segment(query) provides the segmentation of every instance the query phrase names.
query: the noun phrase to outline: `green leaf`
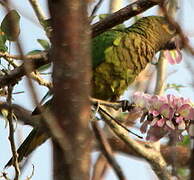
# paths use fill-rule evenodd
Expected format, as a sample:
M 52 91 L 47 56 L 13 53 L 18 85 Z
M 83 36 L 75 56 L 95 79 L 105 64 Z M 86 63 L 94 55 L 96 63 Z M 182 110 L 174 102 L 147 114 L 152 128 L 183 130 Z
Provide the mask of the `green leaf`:
M 12 41 L 16 41 L 17 37 L 18 38 L 20 31 L 20 24 L 19 26 L 20 20 L 20 16 L 17 12 L 16 10 L 11 10 L 4 18 L 1 24 L 1 28 L 2 30 L 5 34 L 8 40 Z
M 189 174 L 189 170 L 190 169 L 186 168 L 180 167 L 182 168 L 178 168 L 177 171 L 179 176 L 182 176 L 179 178 L 184 179 L 188 179 Z
M 182 141 L 178 143 L 179 145 L 188 146 L 190 143 L 190 138 L 187 134 L 186 136 L 184 136 Z
M 41 50 L 33 50 L 29 52 L 28 51 L 27 55 L 33 55 L 38 54 L 42 52 Z
M 43 47 L 43 49 L 47 50 L 50 49 L 50 45 L 48 41 L 43 39 L 37 39 L 38 43 Z
M 4 33 L 4 32 L 1 31 L 1 28 L 0 30 L 0 52 L 5 52 L 9 49 L 8 48 L 5 43 L 6 43 L 6 37 Z
M 173 89 L 177 91 L 177 93 L 178 91 L 179 93 L 181 88 L 185 88 L 186 86 L 179 84 L 171 83 L 173 84 L 167 84 L 166 86 L 165 91 L 169 89 Z
M 109 15 L 111 14 L 100 14 L 99 17 L 100 20 L 106 19 L 105 18 Z
M 42 66 L 37 69 L 40 73 L 41 72 L 45 71 L 51 67 L 51 63 L 47 64 L 46 64 Z

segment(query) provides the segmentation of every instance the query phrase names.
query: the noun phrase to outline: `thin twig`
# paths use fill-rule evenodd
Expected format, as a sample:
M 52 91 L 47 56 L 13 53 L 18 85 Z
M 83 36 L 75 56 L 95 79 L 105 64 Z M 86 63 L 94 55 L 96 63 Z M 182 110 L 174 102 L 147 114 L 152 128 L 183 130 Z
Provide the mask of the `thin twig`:
M 6 180 L 11 180 L 7 175 L 7 173 L 6 172 L 2 172 L 2 176 L 1 174 L 0 178 L 4 178 Z
M 112 102 L 98 99 L 90 97 L 90 100 L 93 105 L 101 105 L 109 107 L 115 109 L 113 110 L 118 110 L 122 108 L 122 102 L 121 101 L 119 102 Z
M 31 111 L 28 110 L 16 104 L 12 104 L 12 110 L 14 115 L 16 116 L 17 120 L 18 120 L 25 124 L 25 125 L 29 125 L 36 128 L 38 127 L 43 128 L 43 125 L 41 121 L 37 117 L 33 116 L 31 116 Z M 8 103 L 4 102 L 1 102 L 0 100 L 0 112 L 4 111 L 2 110 L 7 110 L 8 112 L 9 107 Z M 0 113 L 1 116 L 3 114 L 1 113 Z
M 93 167 L 93 171 L 92 173 L 91 180 L 103 180 L 103 175 L 104 177 L 107 167 L 108 169 L 108 164 L 103 154 L 101 153 L 100 153 Z
M 128 132 L 136 136 L 141 139 L 142 139 L 142 136 L 140 136 L 130 130 L 121 123 L 115 118 L 111 116 L 108 112 L 106 112 L 103 108 L 99 107 L 99 112 L 101 112 L 107 115 L 107 116 L 113 120 L 120 126 Z
M 97 122 L 95 121 L 93 121 L 91 122 L 94 133 L 99 144 L 102 152 L 103 154 L 106 158 L 110 165 L 114 170 L 116 174 L 119 179 L 120 180 L 124 180 L 126 179 L 123 173 L 121 168 L 117 162 L 116 161 L 113 154 L 111 147 L 108 142 L 106 138 L 105 139 L 105 135 L 98 126 Z
M 95 16 L 94 15 L 100 7 L 101 3 L 102 5 L 103 0 L 99 0 L 97 4 L 95 6 L 92 11 L 91 16 Z
M 53 86 L 52 82 L 46 80 L 42 78 L 38 72 L 36 71 L 37 72 L 32 72 L 30 75 L 30 77 L 34 80 L 40 85 L 45 86 L 49 89 L 52 89 L 53 87 Z
M 21 78 L 22 77 L 25 75 L 26 75 L 26 70 L 25 72 L 24 64 L 23 64 L 17 68 L 15 68 L 15 69 L 8 72 L 7 73 L 6 75 L 0 75 L 0 88 L 2 88 L 8 85 L 12 84 L 16 84 Z M 36 69 L 44 65 L 49 63 L 48 59 L 40 58 L 42 59 L 36 59 L 27 61 L 26 64 L 32 64 L 33 68 L 32 66 L 31 72 L 28 73 L 30 73 Z
M 14 138 L 14 134 L 13 117 L 13 113 L 11 105 L 12 105 L 12 92 L 13 88 L 14 87 L 10 86 L 8 88 L 8 93 L 7 102 L 9 106 L 8 114 L 7 118 L 9 123 L 9 138 L 11 146 L 12 153 L 13 157 L 13 165 L 15 169 L 15 178 L 13 179 L 17 180 L 19 179 L 20 171 L 18 161 L 18 156 L 15 144 Z
M 34 174 L 34 165 L 32 163 L 32 172 L 30 176 L 25 179 L 27 180 L 31 180 Z
M 104 19 L 92 25 L 92 37 L 94 37 L 106 31 L 106 30 L 111 28 L 114 27 L 114 26 L 124 22 L 126 20 L 127 20 L 132 17 L 139 14 L 152 7 L 158 4 L 164 0 L 139 0 L 127 6 L 112 14 L 108 16 Z
M 6 52 L 0 52 L 0 57 L 2 57 L 6 59 L 7 58 L 17 60 L 29 60 L 42 59 L 46 59 L 47 53 L 48 52 L 43 51 L 37 54 L 29 55 L 22 55 L 24 56 L 18 55 L 12 55 Z
M 13 59 L 17 60 L 21 60 L 23 57 L 23 60 L 28 60 L 35 59 L 44 58 L 45 54 L 45 52 L 39 53 L 41 54 L 31 55 L 27 55 L 24 57 L 17 55 L 10 55 L 10 54 L 6 52 L 4 53 L 0 52 L 0 57 L 2 57 L 10 64 L 15 68 L 19 67 L 18 66 L 13 60 Z M 34 80 L 40 85 L 48 87 L 50 89 L 52 89 L 53 86 L 52 83 L 42 78 L 38 72 L 37 70 L 36 72 L 32 72 L 30 75 L 30 77 Z
M 39 22 L 43 28 L 49 38 L 49 36 L 50 32 L 45 22 L 46 18 L 46 17 L 40 5 L 37 0 L 29 0 L 30 3 L 39 21 Z

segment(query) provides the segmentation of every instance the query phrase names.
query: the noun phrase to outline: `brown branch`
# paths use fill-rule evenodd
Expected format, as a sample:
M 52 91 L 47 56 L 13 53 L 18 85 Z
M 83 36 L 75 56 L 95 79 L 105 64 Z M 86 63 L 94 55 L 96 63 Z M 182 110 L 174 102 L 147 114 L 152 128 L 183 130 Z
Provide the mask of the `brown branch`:
M 53 49 L 51 57 L 53 64 L 53 102 L 52 107 L 51 107 L 56 118 L 54 122 L 63 130 L 61 135 L 65 136 L 68 141 L 69 148 L 64 151 L 56 140 L 63 140 L 63 137 L 57 137 L 53 142 L 53 161 L 54 171 L 53 175 L 55 180 L 64 179 L 64 177 L 69 180 L 82 179 L 86 180 L 89 179 L 90 156 L 91 148 L 91 133 L 88 126 L 90 115 L 90 105 L 89 101 L 90 87 L 90 53 L 89 49 L 90 39 L 90 32 L 87 15 L 86 5 L 86 1 L 68 0 L 62 0 L 56 1 L 50 0 L 48 1 L 50 13 L 52 18 L 51 23 L 53 28 L 52 41 Z M 80 76 L 83 79 L 80 81 Z
M 47 52 L 38 53 L 40 54 L 31 55 L 27 55 L 23 57 L 19 55 L 12 55 L 6 52 L 4 53 L 0 52 L 0 57 L 2 57 L 10 64 L 15 68 L 18 68 L 18 66 L 14 61 L 13 63 L 13 59 L 16 60 L 22 60 L 20 59 L 27 60 L 33 60 L 43 58 L 45 59 L 47 54 L 45 53 Z M 30 77 L 34 80 L 40 85 L 48 87 L 50 90 L 52 87 L 52 83 L 42 78 L 38 72 L 39 71 L 35 71 L 35 72 L 30 73 Z
M 29 125 L 33 127 L 38 127 L 42 128 L 42 125 L 44 128 L 44 126 L 41 121 L 38 120 L 38 118 L 34 118 L 36 117 L 31 115 L 31 111 L 28 110 L 16 104 L 13 104 L 11 105 L 14 116 L 16 116 L 17 120 L 18 120 L 25 124 L 25 125 Z M 4 110 L 8 111 L 9 107 L 8 103 L 4 102 L 0 102 L 0 112 L 2 112 Z
M 114 123 L 116 123 L 128 132 L 132 134 L 141 139 L 142 139 L 142 136 L 140 136 L 137 134 L 128 129 L 127 127 L 120 122 L 118 121 L 120 120 L 118 120 L 111 115 L 103 109 L 104 108 L 99 107 L 99 111 L 101 114 L 101 112 L 110 118 L 114 121 L 116 122 Z
M 30 75 L 30 77 L 34 80 L 40 85 L 45 86 L 49 89 L 51 90 L 53 87 L 53 86 L 52 82 L 48 81 L 47 80 L 42 78 L 39 73 L 38 71 L 34 71 L 36 72 L 32 72 Z
M 97 159 L 94 166 L 93 167 L 93 171 L 92 175 L 91 180 L 103 180 L 103 176 L 104 176 L 106 171 L 108 167 L 108 164 L 103 154 L 101 152 Z
M 37 18 L 38 18 L 39 22 L 43 28 L 47 35 L 48 37 L 50 36 L 48 36 L 50 32 L 49 31 L 45 22 L 46 18 L 46 17 L 38 1 L 36 0 L 29 0 L 30 3 L 35 13 Z
M 0 88 L 1 88 L 8 85 L 12 84 L 16 84 L 25 74 L 26 76 L 26 70 L 25 72 L 24 64 L 20 65 L 22 66 L 16 68 L 13 70 L 12 70 L 5 75 L 1 75 L 0 78 Z M 32 64 L 32 68 L 31 72 L 36 69 L 48 63 L 49 63 L 49 59 L 39 58 L 41 59 L 30 60 L 25 64 Z
M 0 57 L 5 58 L 5 59 L 8 58 L 16 60 L 29 60 L 42 59 L 46 59 L 47 53 L 49 52 L 42 51 L 41 53 L 30 55 L 20 56 L 22 55 L 13 55 L 6 52 L 0 52 Z
M 110 15 L 106 18 L 98 22 L 93 25 L 92 26 L 92 37 L 94 37 L 117 25 L 122 23 L 126 20 L 127 20 L 132 17 L 141 13 L 154 6 L 158 4 L 164 0 L 139 0 L 125 7 L 114 13 Z
M 123 180 L 125 180 L 126 179 L 123 173 L 121 168 L 117 162 L 116 161 L 113 154 L 111 147 L 105 137 L 105 135 L 102 131 L 98 126 L 97 122 L 95 121 L 93 121 L 91 122 L 94 133 L 97 140 L 99 144 L 101 150 L 103 154 L 106 158 L 110 166 L 112 166 L 112 167 L 116 174 L 118 178 L 118 179 Z
M 18 156 L 15 144 L 14 135 L 13 117 L 13 113 L 11 105 L 12 103 L 12 92 L 13 88 L 14 87 L 10 86 L 8 88 L 8 93 L 7 102 L 9 107 L 8 110 L 8 114 L 7 118 L 9 123 L 9 139 L 11 146 L 12 153 L 13 157 L 13 164 L 15 171 L 15 176 L 14 180 L 18 180 L 19 179 L 20 171 L 18 161 Z
M 189 166 L 190 158 L 190 153 L 191 155 L 189 148 L 179 145 L 173 147 L 168 145 L 161 145 L 160 150 L 161 153 L 168 165 L 173 165 L 171 164 L 175 163 L 176 167 L 187 167 Z M 121 140 L 118 138 L 114 137 L 109 139 L 108 140 L 113 150 L 119 153 L 124 153 L 127 155 L 133 156 L 138 158 L 142 158 L 136 151 L 128 146 Z M 142 141 L 138 141 L 141 145 L 147 147 L 151 146 L 151 143 Z M 176 153 L 176 157 L 175 162 L 172 161 L 174 161 L 172 156 L 175 152 Z
M 95 16 L 93 15 L 97 12 L 101 5 L 103 1 L 104 0 L 99 0 L 97 4 L 95 6 L 92 11 L 91 16 Z
M 158 59 L 157 70 L 157 77 L 155 90 L 154 94 L 156 95 L 160 95 L 160 96 L 164 94 L 165 84 L 166 75 L 167 67 L 167 61 L 164 57 L 163 50 L 162 52 L 161 50 L 160 55 Z

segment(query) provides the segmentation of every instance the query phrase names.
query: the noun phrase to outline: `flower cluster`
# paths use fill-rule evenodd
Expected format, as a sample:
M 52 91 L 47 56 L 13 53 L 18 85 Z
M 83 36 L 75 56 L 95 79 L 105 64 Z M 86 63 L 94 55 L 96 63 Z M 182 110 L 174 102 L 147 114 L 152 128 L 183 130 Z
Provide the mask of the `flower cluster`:
M 194 109 L 190 100 L 189 99 L 185 99 L 181 97 L 175 97 L 174 95 L 160 96 L 145 94 L 144 93 L 136 92 L 133 96 L 133 101 L 137 108 L 140 108 L 144 113 L 141 119 L 142 125 L 140 129 L 142 133 L 143 133 L 147 132 L 147 136 L 146 139 L 149 140 L 155 141 L 161 138 L 166 135 L 172 134 L 173 135 L 178 139 L 176 140 L 181 140 L 183 131 L 188 130 L 189 125 L 191 120 L 194 120 Z

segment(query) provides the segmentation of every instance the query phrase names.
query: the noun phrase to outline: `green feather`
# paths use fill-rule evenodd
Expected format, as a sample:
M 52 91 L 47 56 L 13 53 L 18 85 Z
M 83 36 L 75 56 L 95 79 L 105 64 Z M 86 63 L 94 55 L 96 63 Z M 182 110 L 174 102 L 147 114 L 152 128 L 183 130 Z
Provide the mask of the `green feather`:
M 104 33 L 99 36 L 92 41 L 93 73 L 92 83 L 93 87 L 92 96 L 96 98 L 107 100 L 115 100 L 119 98 L 124 92 L 127 88 L 135 79 L 138 75 L 146 66 L 152 59 L 155 53 L 163 48 L 171 39 L 171 38 L 175 36 L 175 31 L 167 22 L 164 17 L 156 16 L 150 16 L 148 17 L 142 18 L 133 25 L 132 26 L 121 31 L 115 30 L 111 30 Z

